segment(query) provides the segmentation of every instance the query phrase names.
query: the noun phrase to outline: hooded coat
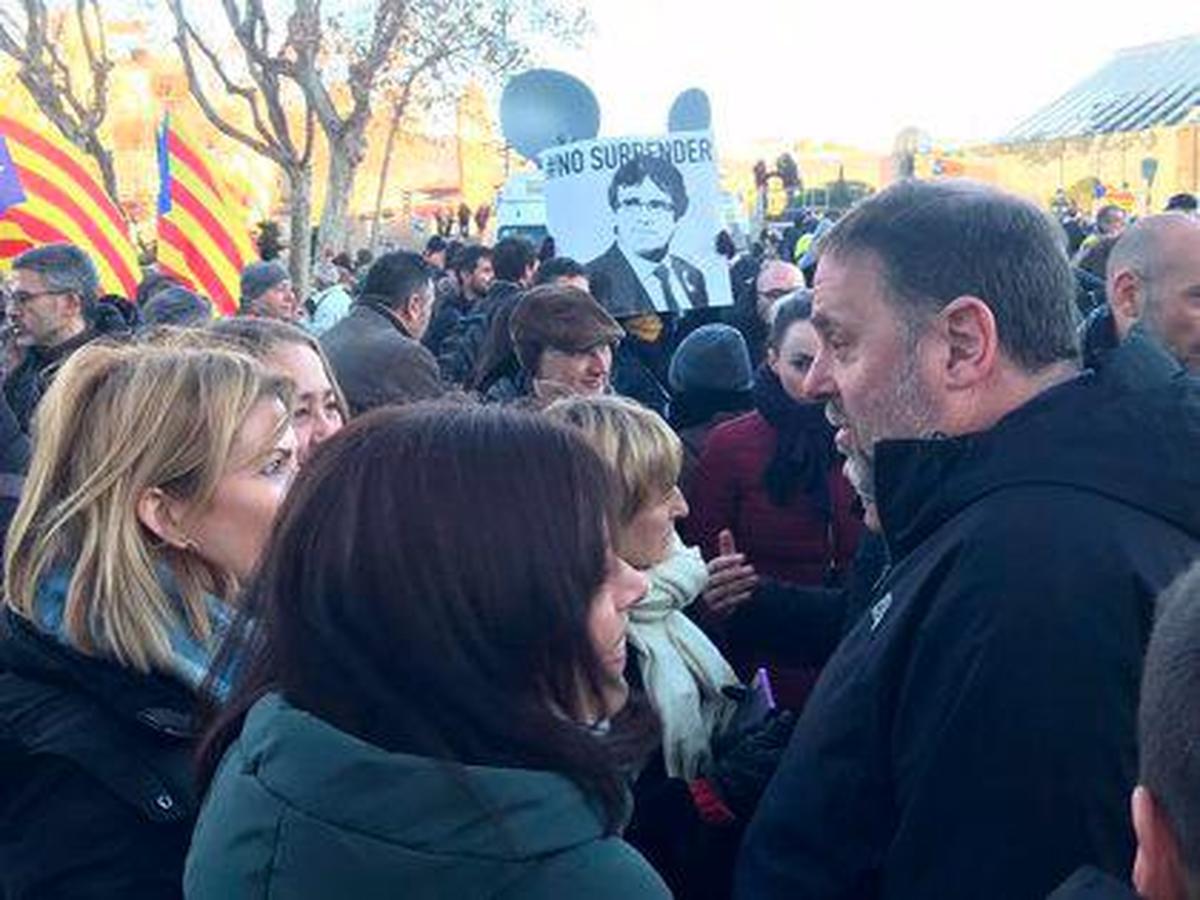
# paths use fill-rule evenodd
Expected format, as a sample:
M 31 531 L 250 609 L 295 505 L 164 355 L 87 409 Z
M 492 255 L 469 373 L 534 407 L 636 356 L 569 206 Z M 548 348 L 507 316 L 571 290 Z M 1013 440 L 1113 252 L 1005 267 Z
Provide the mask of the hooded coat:
M 951 439 L 883 442 L 876 447 L 876 499 L 893 567 L 876 588 L 871 605 L 828 662 L 746 836 L 737 870 L 737 896 L 745 898 L 1042 898 L 1079 866 L 1089 864 L 1126 878 L 1134 849 L 1127 801 L 1136 777 L 1136 715 L 1142 658 L 1158 594 L 1200 554 L 1200 388 L 1162 351 L 1138 335 L 1114 350 L 1101 367 L 1044 392 L 986 431 Z
M 384 750 L 359 739 L 269 693 L 250 710 L 241 735 L 226 753 L 203 807 L 187 863 L 184 894 L 193 900 L 234 900 L 241 897 L 331 898 L 476 898 L 665 900 L 670 894 L 653 869 L 624 840 L 606 834 L 601 815 L 571 780 L 547 771 L 466 766 Z

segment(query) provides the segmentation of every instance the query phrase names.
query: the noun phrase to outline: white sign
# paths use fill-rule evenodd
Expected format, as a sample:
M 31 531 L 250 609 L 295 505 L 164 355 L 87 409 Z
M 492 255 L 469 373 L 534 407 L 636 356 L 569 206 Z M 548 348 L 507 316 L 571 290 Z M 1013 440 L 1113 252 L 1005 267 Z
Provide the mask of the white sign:
M 616 318 L 651 312 L 678 312 L 733 303 L 727 264 L 714 247 L 720 228 L 720 191 L 713 139 L 709 130 L 643 138 L 631 137 L 591 140 L 551 148 L 538 155 L 544 176 L 548 227 L 559 255 L 572 257 L 587 266 L 593 293 Z

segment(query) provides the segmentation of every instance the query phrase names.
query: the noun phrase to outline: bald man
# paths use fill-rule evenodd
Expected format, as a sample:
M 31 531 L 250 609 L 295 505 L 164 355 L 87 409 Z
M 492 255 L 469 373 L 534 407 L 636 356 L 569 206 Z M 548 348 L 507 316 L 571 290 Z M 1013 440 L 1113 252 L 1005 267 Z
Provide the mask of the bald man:
M 1177 212 L 1143 218 L 1125 231 L 1112 250 L 1106 269 L 1106 287 L 1117 338 L 1123 341 L 1137 322 L 1192 373 L 1200 373 L 1200 220 Z

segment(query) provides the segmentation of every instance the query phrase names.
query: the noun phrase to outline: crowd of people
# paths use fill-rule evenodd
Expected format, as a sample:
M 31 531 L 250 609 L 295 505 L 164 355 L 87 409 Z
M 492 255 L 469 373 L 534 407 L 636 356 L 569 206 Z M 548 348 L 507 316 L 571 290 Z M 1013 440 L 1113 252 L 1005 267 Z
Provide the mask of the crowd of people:
M 16 259 L 7 289 L 0 428 L 0 521 L 5 563 L 0 634 L 0 897 L 784 898 L 1200 897 L 1200 223 L 1193 204 L 1131 221 L 1102 209 L 1093 234 L 1080 235 L 1021 198 L 973 182 L 908 180 L 863 201 L 838 219 L 810 217 L 740 253 L 725 234 L 734 306 L 613 318 L 615 285 L 580 263 L 510 236 L 490 247 L 431 238 L 421 252 L 322 254 L 311 297 L 298 297 L 281 262 L 254 262 L 242 272 L 240 315 L 214 319 L 210 303 L 165 276 L 149 272 L 136 298 L 101 297 L 94 264 L 74 245 L 39 246 Z

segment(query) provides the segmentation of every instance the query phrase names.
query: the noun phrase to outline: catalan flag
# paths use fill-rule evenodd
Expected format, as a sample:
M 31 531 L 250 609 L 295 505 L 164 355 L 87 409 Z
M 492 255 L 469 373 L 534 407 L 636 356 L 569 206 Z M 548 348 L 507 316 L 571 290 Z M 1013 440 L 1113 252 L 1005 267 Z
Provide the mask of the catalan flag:
M 158 156 L 160 179 L 158 203 L 158 261 L 160 269 L 179 278 L 198 292 L 208 297 L 220 314 L 235 314 L 238 308 L 241 269 L 256 258 L 244 214 L 199 145 L 186 139 L 165 117 L 158 134 Z
M 0 261 L 11 259 L 32 246 L 63 242 L 75 244 L 89 254 L 97 268 L 102 290 L 133 297 L 140 277 L 137 253 L 122 215 L 103 187 L 94 162 L 49 126 L 28 117 L 0 114 Z

